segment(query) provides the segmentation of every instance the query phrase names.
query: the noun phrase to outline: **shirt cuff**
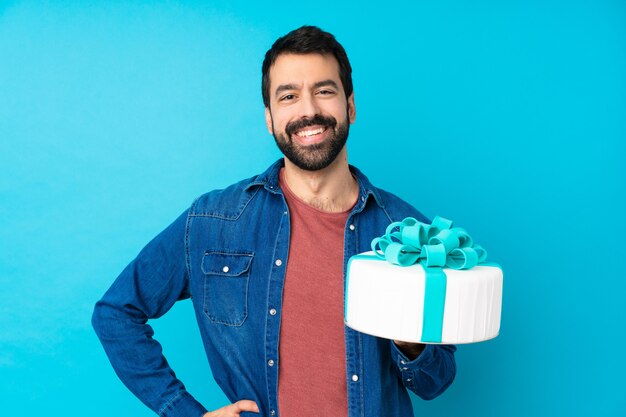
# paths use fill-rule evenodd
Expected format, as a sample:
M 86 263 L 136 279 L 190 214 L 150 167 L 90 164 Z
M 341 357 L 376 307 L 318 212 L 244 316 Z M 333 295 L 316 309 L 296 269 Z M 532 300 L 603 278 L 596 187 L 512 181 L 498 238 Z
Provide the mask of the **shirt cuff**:
M 428 365 L 434 359 L 434 346 L 430 344 L 426 344 L 419 356 L 413 360 L 411 360 L 405 355 L 402 352 L 395 344 L 392 339 L 390 340 L 391 346 L 391 351 L 392 359 L 398 368 L 400 373 L 403 384 L 409 389 L 414 390 L 416 386 L 416 378 L 420 369 Z
M 159 410 L 158 415 L 162 417 L 202 417 L 208 410 L 196 400 L 186 391 L 181 391 Z
M 403 368 L 408 368 L 413 370 L 417 370 L 417 369 L 427 365 L 433 360 L 435 347 L 431 344 L 425 344 L 424 348 L 417 358 L 410 360 L 398 347 L 391 339 L 391 350 L 392 358 L 394 362 L 399 367 L 402 372 Z

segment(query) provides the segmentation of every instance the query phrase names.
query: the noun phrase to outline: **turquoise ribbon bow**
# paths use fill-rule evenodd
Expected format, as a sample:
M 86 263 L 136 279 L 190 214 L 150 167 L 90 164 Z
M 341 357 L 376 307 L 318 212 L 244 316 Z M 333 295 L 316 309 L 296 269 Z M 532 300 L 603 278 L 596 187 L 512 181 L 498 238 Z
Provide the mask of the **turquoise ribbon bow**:
M 479 245 L 473 243 L 473 239 L 464 229 L 457 227 L 452 227 L 453 221 L 437 216 L 430 225 L 409 217 L 400 222 L 391 223 L 383 236 L 372 240 L 371 245 L 372 249 L 378 257 L 396 265 L 407 266 L 420 262 L 426 273 L 423 326 L 421 341 L 426 342 L 441 343 L 446 289 L 446 276 L 443 270 L 444 266 L 453 269 L 469 269 L 485 261 L 487 256 L 486 250 Z

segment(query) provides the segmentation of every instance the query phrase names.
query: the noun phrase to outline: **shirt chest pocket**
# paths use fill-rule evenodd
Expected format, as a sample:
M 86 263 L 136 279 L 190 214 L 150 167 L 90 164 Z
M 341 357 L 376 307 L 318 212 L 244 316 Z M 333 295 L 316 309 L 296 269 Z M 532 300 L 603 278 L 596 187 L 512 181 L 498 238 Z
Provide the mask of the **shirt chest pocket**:
M 253 257 L 253 253 L 229 253 L 206 251 L 202 260 L 202 271 L 204 275 L 204 294 L 203 307 L 205 315 L 213 322 L 231 326 L 241 326 L 248 315 L 247 302 L 248 284 L 251 264 Z

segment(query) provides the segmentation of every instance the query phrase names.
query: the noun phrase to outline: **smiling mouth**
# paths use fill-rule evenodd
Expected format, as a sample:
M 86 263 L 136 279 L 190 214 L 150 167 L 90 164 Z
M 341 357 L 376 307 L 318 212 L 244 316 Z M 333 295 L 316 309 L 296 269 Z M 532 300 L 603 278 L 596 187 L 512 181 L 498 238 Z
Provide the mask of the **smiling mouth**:
M 313 136 L 318 135 L 324 132 L 327 128 L 325 127 L 319 127 L 321 128 L 311 129 L 304 129 L 295 133 L 298 137 L 304 138 Z

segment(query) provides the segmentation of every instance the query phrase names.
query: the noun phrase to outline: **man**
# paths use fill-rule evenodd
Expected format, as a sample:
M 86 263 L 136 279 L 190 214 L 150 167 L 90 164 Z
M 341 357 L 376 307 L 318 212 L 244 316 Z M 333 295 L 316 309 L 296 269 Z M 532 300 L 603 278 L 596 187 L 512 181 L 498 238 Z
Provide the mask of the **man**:
M 368 250 L 372 238 L 382 234 L 389 223 L 410 216 L 426 221 L 420 212 L 388 192 L 375 188 L 359 170 L 347 164 L 346 143 L 350 126 L 356 116 L 350 64 L 343 48 L 331 34 L 306 25 L 277 40 L 264 57 L 262 87 L 267 127 L 285 156 L 265 172 L 221 190 L 212 191 L 198 198 L 176 221 L 150 242 L 122 273 L 94 309 L 93 324 L 119 377 L 141 400 L 161 416 L 244 416 L 251 412 L 266 416 L 413 416 L 411 403 L 405 387 L 426 399 L 434 398 L 446 389 L 455 377 L 454 347 L 395 342 L 359 333 L 343 325 L 343 278 L 349 256 Z M 187 392 L 165 360 L 146 320 L 162 316 L 178 300 L 191 297 L 213 376 L 233 404 L 210 413 Z

